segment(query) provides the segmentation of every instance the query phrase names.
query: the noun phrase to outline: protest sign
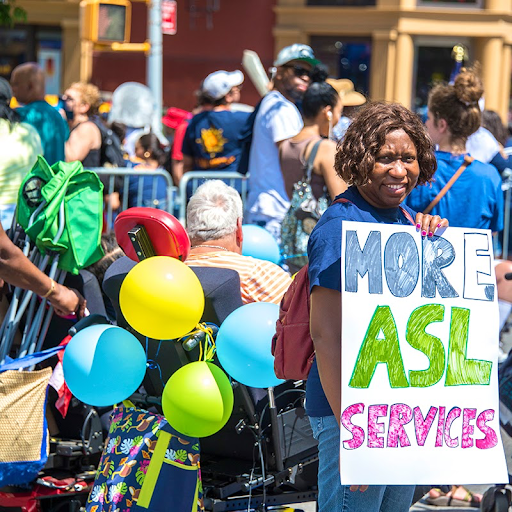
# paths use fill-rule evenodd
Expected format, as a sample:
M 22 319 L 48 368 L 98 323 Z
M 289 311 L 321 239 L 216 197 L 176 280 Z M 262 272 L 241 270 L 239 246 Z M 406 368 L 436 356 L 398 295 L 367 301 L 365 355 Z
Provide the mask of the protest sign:
M 500 434 L 497 361 L 499 341 L 497 293 L 495 281 L 491 231 L 450 227 L 432 238 L 422 237 L 414 227 L 344 221 L 342 238 L 342 401 L 340 459 L 341 479 L 344 484 L 415 484 L 492 483 L 509 482 Z

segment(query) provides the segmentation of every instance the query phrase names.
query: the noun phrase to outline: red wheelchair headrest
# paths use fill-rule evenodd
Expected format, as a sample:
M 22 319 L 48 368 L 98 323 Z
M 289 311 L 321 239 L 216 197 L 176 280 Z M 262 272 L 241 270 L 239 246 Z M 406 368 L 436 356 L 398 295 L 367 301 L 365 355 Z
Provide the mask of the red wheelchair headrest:
M 138 262 L 139 260 L 128 234 L 130 230 L 139 225 L 144 227 L 154 248 L 156 255 L 161 256 L 170 256 L 184 262 L 188 255 L 190 250 L 190 241 L 185 229 L 178 219 L 166 211 L 145 207 L 134 207 L 126 210 L 119 214 L 114 222 L 114 226 L 117 242 L 129 258 Z

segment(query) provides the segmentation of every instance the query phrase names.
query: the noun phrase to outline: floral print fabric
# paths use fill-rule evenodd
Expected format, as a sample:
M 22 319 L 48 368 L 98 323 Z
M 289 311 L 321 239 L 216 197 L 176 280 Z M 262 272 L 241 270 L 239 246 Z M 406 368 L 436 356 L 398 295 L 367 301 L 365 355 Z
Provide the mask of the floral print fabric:
M 203 510 L 199 463 L 199 439 L 185 436 L 174 430 L 163 416 L 140 409 L 120 406 L 114 409 L 109 433 L 96 475 L 95 481 L 86 505 L 86 512 L 107 512 L 146 511 L 156 512 L 169 510 L 169 503 L 174 503 L 173 512 L 198 512 Z M 153 460 L 153 464 L 160 464 L 151 478 L 146 478 L 158 440 L 165 431 L 163 439 L 170 438 L 162 461 Z M 137 503 L 145 481 L 150 490 L 150 498 L 143 504 Z

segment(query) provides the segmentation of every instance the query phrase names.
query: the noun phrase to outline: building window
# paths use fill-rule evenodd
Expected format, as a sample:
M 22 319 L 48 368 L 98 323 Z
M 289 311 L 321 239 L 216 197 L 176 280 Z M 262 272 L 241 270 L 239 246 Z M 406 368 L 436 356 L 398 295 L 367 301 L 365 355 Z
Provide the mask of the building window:
M 447 7 L 451 8 L 455 7 L 466 8 L 482 8 L 483 4 L 482 0 L 418 0 L 417 3 L 418 6 L 431 7 Z
M 466 59 L 459 63 L 455 58 L 454 51 L 455 46 L 470 49 L 470 42 L 468 38 L 454 39 L 420 37 L 415 42 L 415 64 L 412 105 L 414 109 L 424 117 L 426 117 L 428 95 L 434 84 L 442 82 L 447 83 L 454 79 L 462 64 L 467 65 L 471 65 L 467 58 L 470 52 L 466 51 Z
M 356 6 L 376 6 L 376 0 L 307 0 L 307 5 L 318 6 L 347 6 L 351 7 Z
M 366 95 L 369 93 L 370 75 L 371 45 L 371 38 L 324 36 L 311 36 L 310 40 L 310 44 L 314 51 L 316 57 L 329 67 L 329 73 L 331 77 L 338 78 L 346 78 L 351 80 L 354 84 L 355 90 Z

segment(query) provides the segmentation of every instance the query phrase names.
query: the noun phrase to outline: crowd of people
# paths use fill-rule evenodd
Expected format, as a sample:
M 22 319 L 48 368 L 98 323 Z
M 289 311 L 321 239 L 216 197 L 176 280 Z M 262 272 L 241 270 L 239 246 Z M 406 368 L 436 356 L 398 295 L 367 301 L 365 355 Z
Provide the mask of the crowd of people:
M 146 126 L 129 126 L 120 122 L 108 127 L 99 114 L 101 93 L 95 85 L 76 82 L 65 90 L 61 111 L 44 101 L 44 74 L 37 64 L 27 63 L 14 69 L 10 83 L 0 78 L 0 223 L 7 229 L 12 223 L 20 182 L 41 154 L 50 163 L 80 160 L 86 168 L 128 164 L 141 173 L 161 169 L 168 172 L 176 186 L 189 171 L 248 172 L 249 190 L 245 206 L 238 192 L 220 180 L 208 180 L 193 193 L 188 203 L 186 228 L 192 245 L 186 264 L 196 267 L 228 268 L 239 272 L 242 302 L 280 302 L 291 282 L 291 274 L 308 263 L 311 295 L 311 332 L 317 355 L 307 382 L 306 407 L 314 434 L 319 442 L 319 512 L 339 510 L 357 511 L 404 512 L 410 508 L 414 486 L 343 486 L 339 478 L 338 464 L 340 401 L 341 275 L 341 225 L 344 220 L 415 226 L 423 236 L 432 237 L 438 229 L 449 225 L 503 231 L 505 213 L 500 172 L 509 167 L 510 157 L 502 150 L 511 141 L 497 114 L 479 108 L 484 92 L 477 68 L 463 69 L 452 84 L 436 84 L 429 94 L 427 123 L 401 104 L 368 101 L 347 79 L 331 79 L 308 45 L 294 44 L 279 51 L 271 71 L 269 91 L 251 111 L 239 107 L 244 76 L 242 72 L 220 70 L 206 76 L 197 93 L 193 112 L 171 106 L 162 117 L 163 138 Z M 52 281 L 25 260 L 0 227 L 0 277 L 49 299 L 59 314 L 84 313 L 85 301 L 80 294 Z M 243 223 L 257 225 L 272 233 L 283 253 L 283 266 L 242 255 Z M 512 262 L 504 261 L 497 266 L 499 300 L 504 304 L 502 325 L 512 310 L 512 288 L 503 276 L 512 270 Z M 166 182 L 157 182 L 158 196 L 139 205 L 167 209 Z M 124 148 L 122 161 L 114 162 L 105 149 L 105 140 Z M 132 181 L 129 188 L 130 203 L 135 205 L 140 183 Z M 14 111 L 10 106 L 13 93 L 22 106 Z M 153 181 L 143 179 L 142 190 L 154 188 Z M 461 493 L 456 485 L 448 494 Z M 3 269 L 17 268 L 14 274 Z

